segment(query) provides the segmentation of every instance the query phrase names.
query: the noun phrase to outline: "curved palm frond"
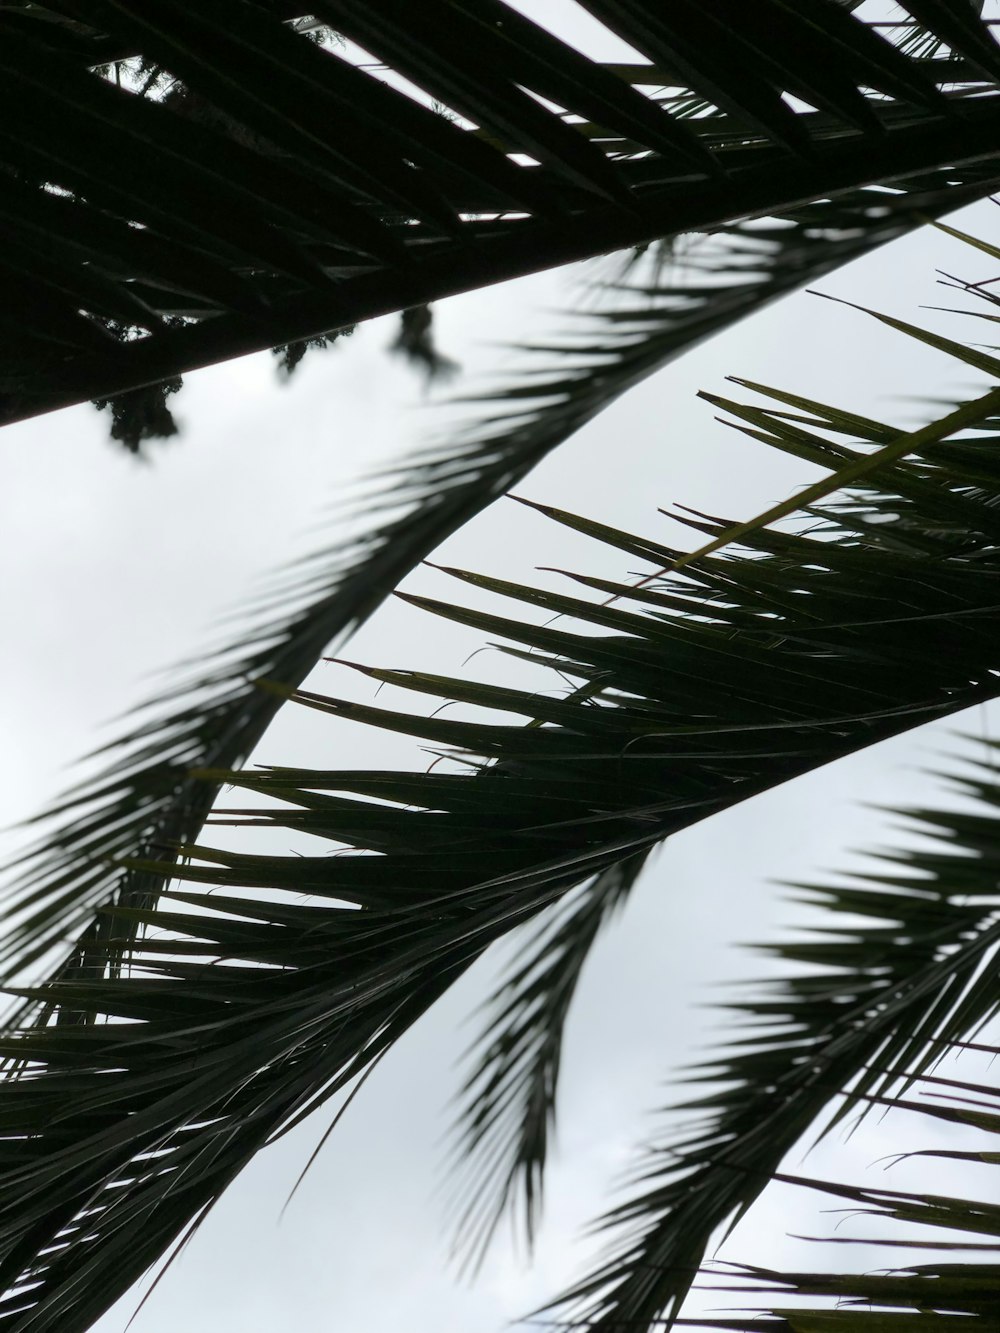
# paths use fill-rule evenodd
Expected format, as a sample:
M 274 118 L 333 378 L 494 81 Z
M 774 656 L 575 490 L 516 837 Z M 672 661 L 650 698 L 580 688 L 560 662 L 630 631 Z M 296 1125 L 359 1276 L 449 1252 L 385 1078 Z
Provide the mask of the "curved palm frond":
M 754 1304 L 744 1315 L 676 1319 L 677 1325 L 742 1331 L 757 1328 L 794 1331 L 865 1327 L 949 1333 L 958 1328 L 995 1327 L 1000 1289 L 1000 1216 L 991 1182 L 980 1199 L 804 1178 L 776 1170 L 784 1151 L 770 1138 L 777 1130 L 786 1147 L 817 1123 L 816 1111 L 837 1109 L 821 1128 L 824 1135 L 851 1113 L 907 1111 L 967 1132 L 946 1146 L 899 1153 L 899 1159 L 918 1157 L 996 1167 L 1000 1111 L 996 1086 L 958 1068 L 950 1077 L 928 1071 L 951 1053 L 993 1058 L 1000 1052 L 987 1041 L 967 1041 L 1000 1013 L 996 963 L 1000 934 L 997 822 L 1000 789 L 992 752 L 977 774 L 949 780 L 979 808 L 899 810 L 925 836 L 924 844 L 885 857 L 887 872 L 858 874 L 840 886 L 800 886 L 833 924 L 812 931 L 813 939 L 766 951 L 804 967 L 797 977 L 754 987 L 755 997 L 728 1007 L 749 1026 L 763 1031 L 734 1044 L 719 1062 L 700 1068 L 695 1075 L 725 1090 L 690 1104 L 703 1129 L 680 1147 L 681 1160 L 669 1169 L 677 1178 L 698 1161 L 701 1169 L 687 1180 L 700 1193 L 708 1171 L 745 1180 L 740 1192 L 747 1201 L 765 1178 L 808 1188 L 848 1204 L 853 1215 L 883 1218 L 894 1226 L 864 1240 L 864 1245 L 932 1252 L 967 1251 L 964 1260 L 908 1263 L 900 1270 L 854 1272 L 787 1272 L 733 1264 L 701 1274 L 712 1292 L 745 1294 Z M 786 1137 L 777 1120 L 799 1116 L 798 1131 Z M 756 1159 L 745 1159 L 750 1131 L 756 1139 Z M 944 1240 L 912 1227 L 945 1230 Z M 831 1304 L 805 1306 L 805 1298 L 823 1298 Z M 689 1213 L 683 1203 L 677 1233 Z M 792 1297 L 792 1306 L 769 1304 Z
M 489 945 L 576 887 L 646 852 L 669 833 L 842 754 L 1000 692 L 996 626 L 997 464 L 991 440 L 947 440 L 947 425 L 905 437 L 919 456 L 856 476 L 860 450 L 824 441 L 820 430 L 857 435 L 859 419 L 811 404 L 812 430 L 788 420 L 784 407 L 760 409 L 774 438 L 808 446 L 835 473 L 847 459 L 857 493 L 853 507 L 820 506 L 830 530 L 811 534 L 761 529 L 743 534 L 744 556 L 706 557 L 639 589 L 582 578 L 635 610 L 453 571 L 463 581 L 576 622 L 569 630 L 411 597 L 427 609 L 504 639 L 580 686 L 568 699 L 412 672 L 367 669 L 380 682 L 489 710 L 487 721 L 420 716 L 299 692 L 302 704 L 451 747 L 472 771 L 417 773 L 283 771 L 196 775 L 281 797 L 293 808 L 253 814 L 253 823 L 304 830 L 348 854 L 277 857 L 182 845 L 184 891 L 100 911 L 89 958 L 98 966 L 20 991 L 28 1014 L 3 1034 L 3 1051 L 20 1073 L 0 1083 L 0 1115 L 7 1135 L 0 1170 L 0 1280 L 11 1292 L 0 1314 L 11 1328 L 80 1330 L 207 1208 L 254 1152 L 362 1073 Z M 681 560 L 672 549 L 552 511 L 554 517 L 662 568 Z M 919 652 L 926 621 L 947 627 L 947 650 L 930 659 Z M 154 882 L 172 873 L 172 863 L 146 858 L 127 867 Z M 867 420 L 861 438 L 891 444 L 898 431 Z M 128 969 L 120 969 L 120 946 L 137 925 L 142 930 Z M 29 1018 L 54 1007 L 63 1021 L 39 1026 Z M 496 712 L 542 725 L 494 722 Z
M 809 928 L 806 940 L 762 947 L 769 955 L 800 966 L 798 974 L 775 982 L 753 984 L 751 995 L 726 1008 L 751 1032 L 695 1071 L 692 1081 L 711 1085 L 708 1093 L 675 1109 L 692 1113 L 687 1129 L 648 1153 L 637 1181 L 642 1190 L 603 1221 L 625 1236 L 605 1265 L 569 1295 L 570 1303 L 586 1302 L 579 1326 L 612 1328 L 627 1320 L 643 1328 L 665 1313 L 676 1318 L 712 1235 L 744 1218 L 765 1185 L 781 1177 L 781 1160 L 817 1124 L 824 1135 L 851 1113 L 874 1106 L 913 1106 L 903 1095 L 956 1043 L 971 1037 L 1000 1011 L 1000 990 L 994 965 L 1000 940 L 996 828 L 1000 789 L 991 767 L 987 777 L 962 780 L 960 787 L 983 802 L 981 812 L 899 811 L 945 845 L 945 850 L 917 848 L 879 858 L 889 864 L 885 873 L 864 873 L 839 886 L 799 885 L 805 902 L 820 909 L 826 924 Z M 882 1192 L 869 1190 L 843 1196 L 872 1200 Z
M 457 1152 L 460 1156 L 455 1228 L 456 1245 L 475 1262 L 483 1255 L 505 1210 L 515 1211 L 521 1194 L 525 1236 L 531 1246 L 541 1216 L 545 1169 L 554 1122 L 564 1028 L 581 975 L 595 939 L 615 912 L 620 910 L 646 864 L 649 852 L 640 852 L 615 863 L 545 914 L 490 998 L 488 1022 L 470 1052 L 476 1064 L 462 1087 Z

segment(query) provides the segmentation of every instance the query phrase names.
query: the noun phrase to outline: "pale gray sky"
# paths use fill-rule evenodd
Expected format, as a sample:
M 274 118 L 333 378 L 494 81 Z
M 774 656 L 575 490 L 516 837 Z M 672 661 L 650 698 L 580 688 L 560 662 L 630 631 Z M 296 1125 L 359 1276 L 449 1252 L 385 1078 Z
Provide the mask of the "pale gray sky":
M 630 908 L 598 948 L 570 1024 L 557 1157 L 550 1179 L 547 1224 L 531 1269 L 501 1242 L 473 1286 L 455 1282 L 439 1189 L 458 1055 L 473 1034 L 463 1020 L 488 989 L 496 960 L 484 960 L 377 1070 L 279 1223 L 287 1192 L 329 1119 L 325 1111 L 257 1159 L 227 1194 L 131 1326 L 135 1333 L 350 1332 L 491 1333 L 571 1281 L 593 1248 L 579 1232 L 603 1209 L 638 1140 L 660 1123 L 649 1112 L 684 1095 L 676 1071 L 702 1049 L 721 1020 L 699 1006 L 725 995 L 708 983 L 760 973 L 765 964 L 733 946 L 768 937 L 794 914 L 771 883 L 848 865 L 851 850 L 886 842 L 886 818 L 860 804 L 930 801 L 936 788 L 920 768 L 937 767 L 956 727 L 1000 733 L 997 716 L 977 715 L 878 747 L 677 836 L 660 852 Z M 377 320 L 333 353 L 309 356 L 290 387 L 281 387 L 267 354 L 190 376 L 175 409 L 185 433 L 138 462 L 107 441 L 107 422 L 85 406 L 9 428 L 0 435 L 0 611 L 10 644 L 0 663 L 6 766 L 0 780 L 7 822 L 43 810 L 70 775 L 65 766 L 120 730 L 104 724 L 150 693 L 150 676 L 215 639 L 213 620 L 253 592 L 257 578 L 338 532 L 327 506 L 361 475 L 419 443 L 446 415 L 427 403 L 410 373 L 386 355 L 393 322 Z M 670 531 L 655 509 L 678 502 L 734 518 L 749 517 L 813 479 L 814 469 L 768 452 L 717 424 L 696 390 L 726 391 L 725 374 L 737 374 L 911 426 L 917 411 L 904 397 L 966 388 L 970 373 L 853 311 L 800 293 L 695 352 L 606 412 L 521 484 L 522 494 L 658 537 Z M 577 295 L 564 274 L 548 275 L 446 302 L 437 309 L 441 345 L 466 367 L 459 391 L 476 386 L 478 373 L 513 361 L 496 347 L 566 326 L 559 314 Z M 438 559 L 510 578 L 539 578 L 535 566 L 561 565 L 618 577 L 632 567 L 523 508 L 502 500 L 446 545 Z M 984 266 L 954 241 L 926 231 L 822 281 L 821 290 L 919 321 L 918 303 L 939 303 L 932 270 L 945 266 L 980 278 Z M 459 673 L 479 639 L 393 602 L 355 638 L 347 655 L 376 664 Z M 311 711 L 286 709 L 255 759 L 330 767 L 422 760 L 399 741 L 364 736 Z M 734 1235 L 725 1254 L 770 1263 L 791 1252 L 784 1232 L 824 1229 L 813 1202 L 774 1193 Z M 862 1167 L 896 1146 L 896 1127 L 873 1122 L 848 1146 L 837 1140 L 809 1159 L 810 1170 L 849 1158 Z M 310 687 L 371 697 L 364 684 L 321 666 Z M 995 236 L 996 209 L 985 204 L 962 215 L 957 225 Z M 432 571 L 421 570 L 406 585 L 446 597 L 462 594 Z M 100 1333 L 121 1333 L 135 1305 L 133 1294 L 96 1325 Z

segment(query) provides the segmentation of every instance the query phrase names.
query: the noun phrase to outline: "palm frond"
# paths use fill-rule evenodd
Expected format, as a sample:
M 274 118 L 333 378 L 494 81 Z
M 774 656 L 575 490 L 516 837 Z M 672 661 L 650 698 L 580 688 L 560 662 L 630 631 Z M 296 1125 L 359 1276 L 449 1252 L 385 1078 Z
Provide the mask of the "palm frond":
M 841 1329 L 889 1329 L 900 1332 L 955 1333 L 960 1329 L 992 1329 L 997 1322 L 1000 1263 L 1000 1212 L 990 1193 L 991 1180 L 984 1172 L 985 1199 L 926 1191 L 919 1193 L 779 1174 L 781 1182 L 814 1191 L 851 1209 L 853 1216 L 878 1219 L 890 1224 L 864 1243 L 891 1251 L 923 1250 L 925 1259 L 872 1272 L 781 1271 L 735 1263 L 706 1275 L 705 1287 L 731 1303 L 735 1295 L 744 1297 L 746 1314 L 714 1318 L 680 1318 L 677 1324 L 722 1330 L 775 1329 L 795 1333 Z M 906 1110 L 927 1121 L 942 1121 L 961 1131 L 962 1148 L 918 1151 L 907 1156 L 938 1157 L 996 1169 L 1000 1112 L 996 1087 L 979 1076 L 973 1080 L 927 1076 L 916 1083 L 922 1097 L 877 1099 L 893 1110 Z M 993 1057 L 1000 1053 L 995 1047 L 978 1045 L 979 1050 Z
M 649 856 L 645 852 L 625 858 L 599 874 L 547 913 L 526 941 L 488 1003 L 488 1020 L 470 1053 L 476 1062 L 461 1091 L 457 1152 L 461 1154 L 454 1230 L 457 1247 L 474 1261 L 481 1258 L 505 1210 L 521 1204 L 526 1239 L 531 1246 L 541 1215 L 545 1170 L 556 1113 L 556 1100 L 564 1029 L 580 977 L 594 941 L 610 917 L 623 906 Z
M 933 810 L 898 811 L 944 848 L 921 846 L 880 857 L 887 871 L 853 876 L 840 886 L 799 885 L 803 901 L 820 909 L 826 924 L 809 928 L 809 939 L 761 948 L 772 956 L 799 966 L 798 974 L 772 983 L 755 983 L 750 996 L 729 1007 L 750 1033 L 695 1071 L 694 1079 L 714 1089 L 677 1109 L 690 1111 L 693 1123 L 682 1139 L 651 1150 L 640 1175 L 641 1191 L 604 1220 L 627 1236 L 604 1267 L 571 1295 L 589 1302 L 580 1326 L 613 1327 L 625 1319 L 644 1327 L 664 1313 L 676 1317 L 713 1232 L 738 1223 L 770 1180 L 781 1180 L 780 1163 L 802 1137 L 819 1124 L 824 1135 L 851 1114 L 892 1105 L 984 1128 L 1000 1129 L 1000 1117 L 986 1110 L 912 1102 L 904 1094 L 921 1080 L 947 1089 L 949 1081 L 927 1075 L 945 1052 L 972 1036 L 1000 1012 L 995 962 L 1000 941 L 999 844 L 996 837 L 1000 789 L 992 763 L 955 785 L 980 803 L 979 811 Z M 957 1215 L 937 1218 L 934 1199 L 912 1197 L 897 1217 L 962 1228 Z M 891 1191 L 820 1186 L 862 1204 L 906 1197 Z M 830 1278 L 826 1287 L 832 1294 L 839 1279 Z
M 539 727 L 423 718 L 302 694 L 301 703 L 458 747 L 473 771 L 454 774 L 233 774 L 283 699 L 335 636 L 362 619 L 406 569 L 611 399 L 691 342 L 847 257 L 997 185 L 1000 57 L 976 9 L 915 0 L 907 8 L 940 47 L 911 58 L 853 16 L 852 5 L 763 0 L 757 6 L 598 0 L 585 6 L 651 62 L 626 73 L 587 59 L 495 0 L 356 5 L 324 0 L 318 14 L 456 115 L 446 118 L 293 30 L 294 4 L 213 4 L 54 1 L 4 9 L 0 46 L 5 287 L 31 321 L 0 319 L 5 421 L 87 398 L 111 398 L 246 350 L 293 344 L 481 284 L 685 232 L 719 227 L 756 252 L 733 286 L 602 316 L 614 334 L 573 349 L 579 367 L 509 394 L 483 436 L 423 454 L 395 491 L 414 508 L 399 522 L 307 569 L 298 613 L 278 612 L 174 695 L 172 716 L 149 722 L 116 757 L 112 775 L 69 801 L 64 829 L 29 862 L 7 960 L 35 968 L 76 934 L 76 957 L 47 985 L 23 988 L 21 1017 L 2 1039 L 19 1077 L 0 1083 L 0 1275 L 11 1290 L 0 1317 L 11 1329 L 81 1329 L 207 1207 L 256 1149 L 361 1074 L 489 944 L 575 888 L 606 884 L 674 829 L 884 735 L 996 694 L 994 463 L 983 439 L 931 443 L 913 463 L 879 466 L 847 507 L 820 506 L 824 534 L 746 532 L 742 558 L 703 558 L 641 590 L 579 577 L 633 610 L 461 574 L 495 593 L 577 618 L 579 633 L 425 601 L 427 608 L 508 639 L 579 683 L 583 697 L 540 705 L 538 696 L 401 672 L 381 673 L 394 684 L 543 722 Z M 271 858 L 216 851 L 197 842 L 223 773 L 248 789 L 281 791 L 295 809 L 261 819 L 311 832 L 354 855 Z M 827 435 L 891 444 L 898 430 L 785 398 L 809 419 L 760 408 L 751 429 L 834 470 L 862 455 Z M 133 54 L 168 71 L 219 112 L 213 127 L 101 80 L 92 67 Z M 545 1143 L 509 1118 L 498 1188 L 535 1181 Z M 553 515 L 665 570 L 681 553 L 566 515 Z M 545 997 L 574 982 L 577 921 L 570 921 Z M 948 628 L 947 652 L 924 661 L 921 633 L 928 621 Z M 865 188 L 878 180 L 908 191 L 880 217 Z M 221 886 L 161 896 L 180 853 L 187 881 Z M 559 1043 L 529 1067 L 550 1089 Z M 509 1022 L 527 1032 L 520 988 L 510 999 Z M 715 538 L 726 526 L 708 518 L 693 524 Z
M 581 578 L 634 610 L 452 570 L 465 583 L 563 617 L 559 628 L 415 597 L 426 609 L 503 639 L 579 687 L 566 699 L 416 672 L 368 669 L 371 676 L 394 686 L 488 710 L 487 720 L 426 717 L 299 691 L 301 704 L 458 750 L 459 772 L 287 772 L 187 774 L 281 797 L 292 809 L 259 811 L 253 823 L 307 831 L 326 843 L 319 854 L 279 857 L 221 850 L 194 842 L 125 862 L 138 883 L 161 884 L 181 854 L 183 890 L 97 910 L 85 972 L 66 970 L 48 984 L 18 990 L 26 1009 L 2 1041 L 20 1076 L 0 1082 L 0 1114 L 6 1137 L 0 1172 L 0 1268 L 9 1328 L 80 1330 L 200 1215 L 254 1152 L 362 1073 L 493 942 L 586 882 L 647 851 L 671 832 L 861 746 L 998 693 L 996 574 L 996 449 L 966 439 L 935 444 L 913 460 L 884 466 L 865 478 L 852 508 L 822 507 L 829 532 L 746 532 L 741 555 L 707 557 L 640 589 Z M 562 521 L 663 569 L 681 557 L 676 550 L 549 510 Z M 947 626 L 946 649 L 931 658 L 921 651 L 925 621 Z M 776 437 L 800 439 L 782 407 L 763 410 Z M 822 460 L 835 470 L 858 451 L 830 442 Z M 862 519 L 895 515 L 906 509 L 905 531 Z M 868 439 L 899 436 L 885 423 L 868 422 Z M 121 949 L 141 929 L 128 969 L 120 967 Z M 848 416 L 827 411 L 829 430 L 843 431 Z M 54 1008 L 63 1021 L 40 1025 L 31 1018 Z
M 165 0 L 153 16 L 139 0 L 6 6 L 0 44 L 5 288 L 29 318 L 0 321 L 5 370 L 3 422 L 89 399 L 106 399 L 245 352 L 309 340 L 370 318 L 520 275 L 756 215 L 777 215 L 813 200 L 949 169 L 948 186 L 974 169 L 985 195 L 997 184 L 1000 57 L 990 29 L 971 5 L 957 18 L 951 6 L 915 0 L 909 10 L 940 48 L 911 56 L 843 4 L 765 0 L 755 6 L 685 3 L 675 15 L 646 0 L 587 0 L 583 7 L 647 61 L 628 68 L 590 59 L 498 0 L 430 0 L 418 12 L 393 0 L 324 0 L 316 17 L 386 66 L 390 79 L 357 66 L 346 48 L 324 50 L 294 26 L 298 7 L 283 0 L 223 0 L 209 8 Z M 179 81 L 207 109 L 200 121 L 100 76 L 99 69 L 127 57 Z M 107 331 L 108 319 L 133 331 L 123 342 Z
M 997 1263 L 967 1263 L 915 1263 L 888 1273 L 838 1274 L 803 1272 L 787 1273 L 756 1267 L 736 1267 L 728 1282 L 717 1279 L 710 1286 L 729 1302 L 741 1294 L 753 1310 L 742 1316 L 677 1320 L 679 1326 L 745 1333 L 758 1329 L 773 1333 L 877 1333 L 986 1333 L 997 1326 Z M 862 1204 L 894 1204 L 899 1219 L 962 1230 L 962 1219 L 981 1207 L 971 1201 L 945 1196 L 933 1197 L 860 1190 L 847 1196 Z M 770 1303 L 818 1298 L 825 1298 L 822 1305 Z M 931 1223 L 928 1209 L 920 1204 L 934 1206 L 937 1215 Z M 988 1218 L 991 1204 L 980 1205 Z

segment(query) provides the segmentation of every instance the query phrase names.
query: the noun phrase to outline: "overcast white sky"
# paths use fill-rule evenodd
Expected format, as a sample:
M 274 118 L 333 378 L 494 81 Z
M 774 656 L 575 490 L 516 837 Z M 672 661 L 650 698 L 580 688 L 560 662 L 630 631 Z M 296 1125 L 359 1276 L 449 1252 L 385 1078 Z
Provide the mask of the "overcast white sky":
M 670 840 L 625 915 L 598 948 L 570 1027 L 557 1158 L 550 1180 L 548 1224 L 532 1269 L 501 1244 L 473 1286 L 458 1283 L 447 1257 L 447 1224 L 439 1197 L 449 1101 L 458 1087 L 456 1059 L 473 1032 L 461 1022 L 489 988 L 492 959 L 468 976 L 377 1070 L 279 1223 L 280 1207 L 329 1116 L 324 1112 L 260 1157 L 234 1185 L 131 1326 L 135 1333 L 363 1330 L 367 1333 L 493 1333 L 571 1280 L 589 1249 L 579 1232 L 605 1206 L 637 1140 L 659 1124 L 649 1113 L 683 1095 L 676 1072 L 718 1029 L 719 1017 L 696 1007 L 720 998 L 717 981 L 761 973 L 764 963 L 733 946 L 771 936 L 793 914 L 772 884 L 850 865 L 850 852 L 888 841 L 886 819 L 863 804 L 925 803 L 937 789 L 919 770 L 938 767 L 956 729 L 1000 735 L 997 716 L 977 714 L 858 755 Z M 5 824 L 42 810 L 70 777 L 66 766 L 118 730 L 103 724 L 150 693 L 149 676 L 214 639 L 213 620 L 252 593 L 257 578 L 336 533 L 326 508 L 359 475 L 425 439 L 437 419 L 412 375 L 385 354 L 394 325 L 377 320 L 333 353 L 309 356 L 290 387 L 281 387 L 267 354 L 192 375 L 176 404 L 185 433 L 138 462 L 107 441 L 107 422 L 85 406 L 12 427 L 0 434 L 0 612 L 9 643 L 0 663 L 6 763 L 0 779 Z M 604 414 L 523 482 L 520 492 L 654 537 L 666 531 L 655 509 L 677 501 L 736 519 L 753 515 L 813 478 L 813 469 L 767 452 L 714 422 L 697 389 L 725 392 L 729 372 L 911 425 L 917 411 L 904 397 L 966 389 L 972 373 L 846 309 L 801 293 L 695 352 Z M 437 308 L 441 345 L 465 365 L 464 388 L 509 356 L 492 347 L 566 325 L 556 313 L 576 299 L 569 278 L 551 274 L 447 302 Z M 500 502 L 444 547 L 439 559 L 510 578 L 533 578 L 535 566 L 562 565 L 618 577 L 633 567 L 510 502 Z M 941 266 L 982 278 L 983 264 L 952 240 L 927 231 L 822 281 L 821 290 L 919 321 L 918 305 L 938 303 L 932 271 Z M 393 603 L 352 642 L 349 656 L 377 664 L 458 673 L 480 640 Z M 421 759 L 381 738 L 374 746 L 311 711 L 287 709 L 256 758 L 333 767 Z M 766 1263 L 788 1253 L 783 1232 L 823 1229 L 806 1204 L 774 1195 L 732 1238 L 725 1254 Z M 810 1158 L 811 1171 L 849 1156 L 863 1166 L 896 1146 L 896 1128 L 883 1122 Z M 996 239 L 996 209 L 982 204 L 957 223 Z M 406 585 L 447 597 L 457 593 L 440 575 L 424 569 Z M 313 689 L 365 691 L 327 666 L 315 672 Z M 120 1333 L 136 1304 L 131 1296 L 96 1326 L 102 1333 Z M 10 832 L 2 847 L 12 853 L 21 836 Z

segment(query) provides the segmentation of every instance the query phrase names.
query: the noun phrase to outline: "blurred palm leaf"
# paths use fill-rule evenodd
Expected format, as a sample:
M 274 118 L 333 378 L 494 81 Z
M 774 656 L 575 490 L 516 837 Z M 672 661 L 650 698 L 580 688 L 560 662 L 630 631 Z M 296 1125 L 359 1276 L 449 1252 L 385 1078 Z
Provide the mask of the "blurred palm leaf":
M 482 1256 L 505 1209 L 522 1213 L 527 1241 L 531 1245 L 541 1216 L 544 1176 L 554 1122 L 564 1028 L 584 966 L 599 932 L 625 901 L 647 861 L 648 851 L 619 860 L 544 915 L 489 1001 L 487 1022 L 472 1051 L 477 1063 L 462 1087 L 458 1145 L 460 1174 L 454 1228 L 458 1246 L 474 1260 Z

